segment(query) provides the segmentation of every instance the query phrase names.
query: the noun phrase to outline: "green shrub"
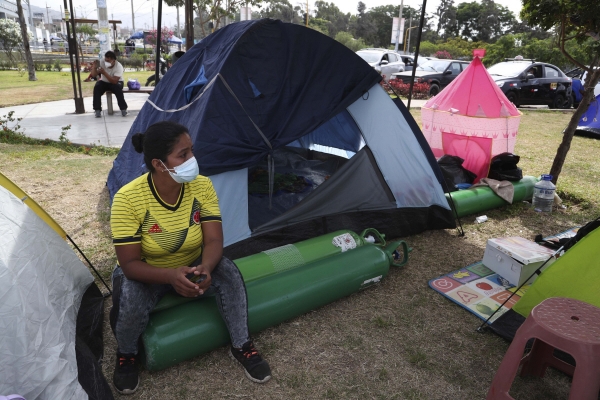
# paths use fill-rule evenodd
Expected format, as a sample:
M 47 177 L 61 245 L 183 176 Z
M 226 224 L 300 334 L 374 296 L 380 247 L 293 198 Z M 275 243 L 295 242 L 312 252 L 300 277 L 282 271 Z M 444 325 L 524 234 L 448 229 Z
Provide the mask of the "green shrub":
M 136 70 L 134 71 L 138 71 L 141 70 L 144 64 L 144 56 L 140 54 L 136 53 L 134 53 L 128 58 L 121 58 L 120 61 L 122 64 L 124 68 L 132 68 Z
M 56 72 L 60 72 L 62 69 L 60 62 L 57 58 L 54 63 L 53 67 Z
M 0 60 L 0 70 L 9 70 L 13 67 L 12 66 L 10 62 L 11 61 L 5 60 Z
M 48 60 L 45 65 L 45 70 L 48 71 L 52 71 L 53 65 L 52 66 L 52 61 L 50 60 Z

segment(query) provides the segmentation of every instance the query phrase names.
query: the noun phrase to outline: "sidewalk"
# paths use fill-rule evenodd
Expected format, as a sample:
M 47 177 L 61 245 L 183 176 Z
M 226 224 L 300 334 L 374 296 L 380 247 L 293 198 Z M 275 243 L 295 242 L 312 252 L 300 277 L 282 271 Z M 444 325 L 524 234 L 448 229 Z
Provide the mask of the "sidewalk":
M 115 111 L 113 115 L 108 115 L 107 111 L 103 109 L 101 118 L 95 118 L 92 103 L 92 97 L 84 98 L 85 114 L 75 114 L 75 104 L 74 99 L 1 108 L 0 115 L 4 115 L 11 111 L 15 111 L 13 118 L 23 118 L 20 123 L 22 132 L 27 136 L 40 139 L 49 139 L 58 141 L 64 126 L 71 125 L 71 129 L 67 133 L 67 137 L 72 143 L 87 145 L 93 144 L 111 147 L 121 147 L 129 132 L 130 128 L 149 95 L 141 94 L 125 95 L 125 99 L 128 105 L 129 115 L 123 118 L 113 95 L 113 102 Z M 104 109 L 106 106 L 106 98 L 104 95 L 102 101 Z
M 102 110 L 102 118 L 95 118 L 92 106 L 92 97 L 84 98 L 84 107 L 86 112 L 82 114 L 75 114 L 75 104 L 73 99 L 11 107 L 0 108 L 0 116 L 4 116 L 10 111 L 15 111 L 13 118 L 23 118 L 20 123 L 22 132 L 27 136 L 40 139 L 48 139 L 58 141 L 62 132 L 62 127 L 71 125 L 71 129 L 67 133 L 67 138 L 73 143 L 85 145 L 91 144 L 112 147 L 121 147 L 129 132 L 130 128 L 149 95 L 139 93 L 132 95 L 125 95 L 129 113 L 126 117 L 122 117 L 120 112 L 116 106 L 116 100 L 113 96 L 115 111 L 114 115 L 108 115 L 106 110 Z M 411 108 L 419 108 L 426 102 L 423 100 L 411 100 Z M 106 105 L 106 97 L 102 96 L 103 109 Z

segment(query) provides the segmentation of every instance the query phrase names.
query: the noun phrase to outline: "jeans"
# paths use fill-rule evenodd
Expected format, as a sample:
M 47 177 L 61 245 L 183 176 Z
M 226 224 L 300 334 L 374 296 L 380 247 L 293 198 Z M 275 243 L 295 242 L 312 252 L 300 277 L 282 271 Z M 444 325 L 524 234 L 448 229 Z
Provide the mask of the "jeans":
M 125 354 L 138 354 L 138 340 L 148 324 L 150 313 L 162 297 L 169 292 L 175 292 L 170 284 L 148 284 L 126 278 L 120 267 L 117 265 L 112 275 L 113 295 L 113 304 L 110 314 L 110 323 L 118 344 L 118 352 Z M 250 339 L 248 325 L 248 308 L 246 288 L 242 276 L 237 267 L 231 260 L 223 257 L 211 274 L 212 283 L 206 293 L 198 297 L 215 295 L 216 300 L 219 311 L 229 331 L 231 342 L 234 347 L 239 348 Z M 190 265 L 200 265 L 200 259 Z
M 120 110 L 127 110 L 128 106 L 124 98 L 123 89 L 123 82 L 121 81 L 117 84 L 112 84 L 104 81 L 99 78 L 94 87 L 93 96 L 93 109 L 101 111 L 102 107 L 101 99 L 106 91 L 111 91 L 115 96 L 117 100 L 118 104 Z

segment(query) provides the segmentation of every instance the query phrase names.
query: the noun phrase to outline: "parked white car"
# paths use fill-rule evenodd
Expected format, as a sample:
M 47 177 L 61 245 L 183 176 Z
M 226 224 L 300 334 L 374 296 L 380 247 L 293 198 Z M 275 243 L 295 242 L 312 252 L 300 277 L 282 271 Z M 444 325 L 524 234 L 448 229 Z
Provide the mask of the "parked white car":
M 391 77 L 393 73 L 403 72 L 405 69 L 405 64 L 401 61 L 400 55 L 391 50 L 376 48 L 366 48 L 358 51 L 355 53 L 358 55 L 384 77 L 385 81 L 388 81 Z

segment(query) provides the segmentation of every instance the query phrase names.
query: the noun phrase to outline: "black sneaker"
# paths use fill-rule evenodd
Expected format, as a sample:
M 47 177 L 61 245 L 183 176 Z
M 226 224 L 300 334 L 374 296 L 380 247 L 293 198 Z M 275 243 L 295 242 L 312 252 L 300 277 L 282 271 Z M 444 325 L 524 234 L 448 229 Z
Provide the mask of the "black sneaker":
M 252 381 L 258 383 L 266 383 L 271 377 L 271 371 L 268 364 L 260 355 L 251 341 L 247 341 L 240 350 L 231 346 L 230 353 L 231 358 L 240 363 L 244 367 L 246 376 Z
M 113 383 L 117 391 L 122 394 L 132 394 L 137 390 L 139 383 L 139 378 L 136 363 L 136 354 L 125 354 L 117 353 L 116 358 L 116 363 L 113 378 Z

